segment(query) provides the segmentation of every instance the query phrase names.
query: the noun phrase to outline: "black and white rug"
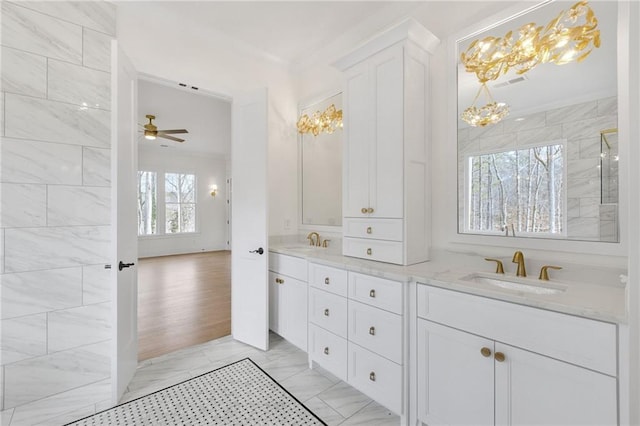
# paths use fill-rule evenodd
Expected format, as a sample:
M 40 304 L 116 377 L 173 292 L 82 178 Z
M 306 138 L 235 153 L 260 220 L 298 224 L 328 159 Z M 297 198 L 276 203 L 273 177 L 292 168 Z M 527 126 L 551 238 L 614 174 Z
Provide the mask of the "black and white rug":
M 326 424 L 280 385 L 249 358 L 236 362 L 175 385 L 68 424 L 81 426 L 98 425 L 121 426 L 142 425 L 322 425 Z

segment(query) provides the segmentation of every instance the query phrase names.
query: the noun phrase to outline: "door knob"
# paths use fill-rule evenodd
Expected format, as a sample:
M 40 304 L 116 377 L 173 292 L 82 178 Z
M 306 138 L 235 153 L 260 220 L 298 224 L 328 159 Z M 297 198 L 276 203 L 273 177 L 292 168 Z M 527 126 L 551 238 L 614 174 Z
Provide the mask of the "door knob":
M 256 250 L 252 250 L 248 252 L 251 253 L 256 253 L 260 255 L 262 255 L 264 253 L 264 249 L 261 247 L 260 247 Z
M 121 271 L 125 268 L 128 268 L 135 265 L 135 263 L 124 263 L 121 261 L 120 260 L 118 267 L 119 271 Z

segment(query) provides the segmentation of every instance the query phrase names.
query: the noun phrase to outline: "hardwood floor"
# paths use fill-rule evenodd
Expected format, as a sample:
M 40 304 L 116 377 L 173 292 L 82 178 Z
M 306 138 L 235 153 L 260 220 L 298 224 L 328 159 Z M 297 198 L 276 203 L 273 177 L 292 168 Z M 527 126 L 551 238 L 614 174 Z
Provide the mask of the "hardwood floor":
M 209 341 L 230 334 L 231 330 L 231 251 L 210 252 L 139 259 L 138 266 L 138 330 L 139 342 L 138 359 L 141 361 L 180 349 Z

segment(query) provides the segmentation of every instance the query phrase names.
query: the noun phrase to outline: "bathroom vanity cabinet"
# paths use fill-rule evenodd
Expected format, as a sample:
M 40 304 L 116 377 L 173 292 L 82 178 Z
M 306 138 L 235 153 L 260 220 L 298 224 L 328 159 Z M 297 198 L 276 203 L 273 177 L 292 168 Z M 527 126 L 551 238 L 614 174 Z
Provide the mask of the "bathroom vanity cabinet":
M 616 325 L 422 285 L 417 285 L 417 391 L 418 419 L 425 424 L 474 425 L 508 424 L 513 425 L 536 424 L 617 425 L 617 342 Z
M 404 322 L 404 301 L 405 287 L 403 283 L 322 265 L 309 263 L 309 355 L 310 359 L 397 414 L 404 414 L 405 389 L 403 373 L 406 342 Z
M 344 146 L 343 165 L 343 251 L 344 255 L 404 265 L 428 261 L 428 231 L 430 207 L 428 161 L 430 129 L 428 118 L 429 92 L 428 52 L 439 42 L 428 30 L 413 21 L 408 21 L 334 63 L 343 73 Z
M 307 297 L 308 292 L 307 275 L 307 263 L 306 259 L 274 253 L 270 253 L 269 258 L 269 328 L 301 349 L 307 351 Z

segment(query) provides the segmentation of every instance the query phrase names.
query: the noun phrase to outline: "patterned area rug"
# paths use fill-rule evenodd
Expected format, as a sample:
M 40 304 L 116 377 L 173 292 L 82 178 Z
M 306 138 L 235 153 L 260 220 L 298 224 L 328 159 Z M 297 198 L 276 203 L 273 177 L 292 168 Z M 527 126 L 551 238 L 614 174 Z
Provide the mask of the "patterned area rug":
M 249 358 L 244 359 L 167 388 L 68 424 L 81 426 L 98 425 L 121 426 L 140 425 L 316 425 L 327 425 L 280 385 Z

